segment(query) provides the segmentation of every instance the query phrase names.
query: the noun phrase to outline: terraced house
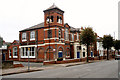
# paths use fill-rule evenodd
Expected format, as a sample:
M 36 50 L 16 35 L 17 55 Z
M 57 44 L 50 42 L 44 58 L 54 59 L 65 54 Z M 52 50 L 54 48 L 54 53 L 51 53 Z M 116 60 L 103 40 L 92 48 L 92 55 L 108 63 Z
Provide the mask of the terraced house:
M 15 57 L 15 58 L 19 58 L 19 61 L 28 61 L 28 48 L 30 49 L 30 53 L 29 55 L 30 61 L 36 62 L 37 61 L 41 62 L 44 61 L 55 61 L 62 56 L 63 60 L 70 59 L 85 58 L 87 56 L 86 47 L 87 46 L 81 45 L 79 44 L 80 38 L 80 34 L 82 30 L 82 28 L 75 28 L 70 26 L 66 23 L 64 23 L 64 11 L 59 8 L 55 5 L 53 4 L 52 6 L 42 12 L 44 12 L 44 22 L 41 23 L 25 29 L 20 31 L 19 32 L 19 53 L 18 51 L 19 57 Z M 9 54 L 11 54 L 10 52 Z

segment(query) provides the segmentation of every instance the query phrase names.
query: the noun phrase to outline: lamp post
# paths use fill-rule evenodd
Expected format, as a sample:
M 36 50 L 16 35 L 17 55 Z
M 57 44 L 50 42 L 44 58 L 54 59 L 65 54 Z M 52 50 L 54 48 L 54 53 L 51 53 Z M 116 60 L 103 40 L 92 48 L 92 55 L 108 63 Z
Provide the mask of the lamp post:
M 28 48 L 28 72 L 30 69 L 29 59 L 30 49 L 31 48 Z

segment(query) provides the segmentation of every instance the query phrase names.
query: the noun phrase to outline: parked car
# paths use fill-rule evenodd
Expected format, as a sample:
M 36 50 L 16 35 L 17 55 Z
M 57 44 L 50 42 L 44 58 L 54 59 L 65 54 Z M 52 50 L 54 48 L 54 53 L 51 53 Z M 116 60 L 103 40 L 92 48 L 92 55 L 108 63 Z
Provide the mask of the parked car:
M 120 55 L 116 54 L 118 55 L 115 55 L 115 60 L 120 60 Z

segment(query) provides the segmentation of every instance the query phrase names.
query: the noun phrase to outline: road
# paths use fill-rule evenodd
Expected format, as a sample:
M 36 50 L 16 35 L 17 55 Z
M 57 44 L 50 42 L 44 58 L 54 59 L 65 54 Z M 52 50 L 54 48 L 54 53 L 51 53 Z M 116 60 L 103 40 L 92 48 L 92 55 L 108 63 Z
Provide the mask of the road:
M 118 61 L 116 60 L 111 60 L 109 61 L 103 61 L 92 63 L 85 64 L 72 66 L 68 67 L 60 67 L 53 69 L 49 69 L 41 71 L 32 72 L 28 73 L 24 73 L 11 75 L 3 76 L 3 78 L 118 78 Z

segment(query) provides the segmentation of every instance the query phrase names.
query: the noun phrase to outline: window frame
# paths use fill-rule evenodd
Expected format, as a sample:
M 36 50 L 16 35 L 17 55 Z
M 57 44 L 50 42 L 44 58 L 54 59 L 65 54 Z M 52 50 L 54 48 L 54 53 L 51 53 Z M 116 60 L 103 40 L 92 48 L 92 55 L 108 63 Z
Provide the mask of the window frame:
M 23 47 L 21 48 L 22 52 L 21 54 L 25 54 L 20 56 L 22 57 L 20 58 L 28 58 L 28 52 L 27 48 L 30 48 L 29 58 L 35 58 L 35 47 Z M 32 57 L 32 53 L 34 52 L 34 55 Z M 32 49 L 32 48 L 34 48 L 33 52 Z M 26 54 L 27 51 L 27 56 Z M 24 48 L 24 52 L 23 50 Z
M 9 58 L 11 58 L 12 54 L 11 49 L 9 49 Z
M 48 38 L 52 38 L 52 30 L 50 29 L 48 30 L 47 34 L 48 33 Z M 49 33 L 51 33 L 49 34 Z M 49 31 L 50 31 L 50 32 Z
M 13 58 L 18 58 L 18 52 L 17 47 L 13 47 Z M 15 54 L 16 54 L 16 55 L 15 56 Z
M 69 32 L 67 28 L 65 30 L 65 40 L 69 40 Z
M 24 32 L 22 34 L 22 41 L 26 41 L 27 39 L 27 34 L 28 33 Z
M 30 40 L 35 40 L 35 31 L 31 31 L 30 34 Z

